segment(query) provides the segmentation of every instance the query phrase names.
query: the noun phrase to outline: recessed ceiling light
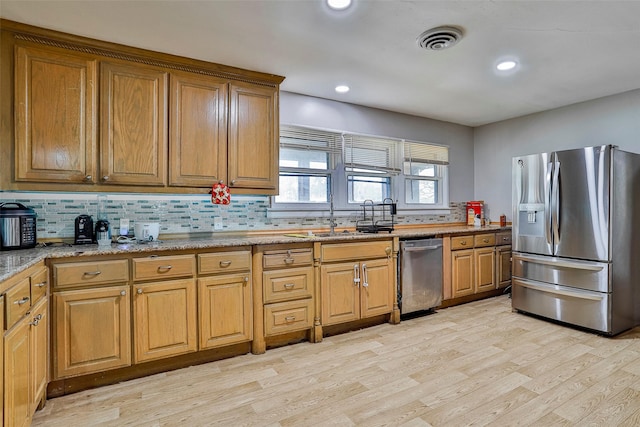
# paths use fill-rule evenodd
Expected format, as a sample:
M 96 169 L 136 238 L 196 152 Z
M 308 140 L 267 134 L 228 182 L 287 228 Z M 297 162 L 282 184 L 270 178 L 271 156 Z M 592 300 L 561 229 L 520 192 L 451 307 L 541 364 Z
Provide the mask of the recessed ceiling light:
M 503 61 L 497 64 L 496 68 L 501 71 L 507 71 L 512 69 L 516 67 L 517 63 L 515 61 L 511 60 L 506 60 L 508 61 Z
M 345 85 L 339 85 L 335 87 L 335 91 L 338 93 L 345 93 L 349 92 L 350 89 L 349 86 Z
M 331 9 L 338 10 L 343 10 L 347 8 L 351 5 L 352 1 L 353 0 L 327 0 L 327 4 Z

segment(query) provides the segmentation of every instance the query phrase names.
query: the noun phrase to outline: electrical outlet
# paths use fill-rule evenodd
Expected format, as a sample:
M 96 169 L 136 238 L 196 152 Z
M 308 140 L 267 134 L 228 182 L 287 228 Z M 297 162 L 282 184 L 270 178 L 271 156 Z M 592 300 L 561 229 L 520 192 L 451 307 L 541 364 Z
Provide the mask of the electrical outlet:
M 214 217 L 214 230 L 221 230 L 223 229 L 223 225 L 222 218 L 220 217 Z

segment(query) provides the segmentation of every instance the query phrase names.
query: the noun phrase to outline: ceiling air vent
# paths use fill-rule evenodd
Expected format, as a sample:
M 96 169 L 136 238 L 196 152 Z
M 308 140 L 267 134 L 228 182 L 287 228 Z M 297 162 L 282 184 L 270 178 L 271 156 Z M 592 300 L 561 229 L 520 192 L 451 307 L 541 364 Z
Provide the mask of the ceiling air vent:
M 441 50 L 455 46 L 462 37 L 462 30 L 458 28 L 450 26 L 439 27 L 433 28 L 422 33 L 417 39 L 418 46 L 428 50 Z

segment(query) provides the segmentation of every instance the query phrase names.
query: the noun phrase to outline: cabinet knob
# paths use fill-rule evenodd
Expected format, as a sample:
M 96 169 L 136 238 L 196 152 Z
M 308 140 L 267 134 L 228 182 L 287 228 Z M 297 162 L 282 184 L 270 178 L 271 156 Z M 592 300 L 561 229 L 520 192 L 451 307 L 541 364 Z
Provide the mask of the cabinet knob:
M 142 294 L 143 292 L 144 291 L 140 288 L 137 289 L 137 294 Z
M 109 176 L 107 175 L 105 175 L 102 177 L 103 181 L 107 181 L 109 180 Z
M 233 180 L 231 180 L 230 184 L 233 185 L 235 185 L 236 181 L 234 178 Z
M 126 291 L 124 290 L 123 289 L 120 293 L 121 296 L 125 296 L 126 295 Z
M 29 324 L 33 326 L 38 326 L 40 319 L 34 318 L 35 319 L 31 322 Z
M 91 181 L 93 179 L 92 175 L 86 175 L 84 178 L 85 181 Z
M 244 285 L 246 286 L 249 281 L 249 277 L 247 276 L 245 276 L 244 279 Z

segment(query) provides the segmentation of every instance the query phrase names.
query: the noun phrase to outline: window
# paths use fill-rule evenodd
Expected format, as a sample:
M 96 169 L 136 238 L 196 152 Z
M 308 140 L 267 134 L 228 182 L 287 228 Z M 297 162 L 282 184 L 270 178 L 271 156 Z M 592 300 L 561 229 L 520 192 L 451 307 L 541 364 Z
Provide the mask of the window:
M 347 186 L 347 197 L 348 203 L 361 203 L 367 200 L 381 203 L 384 199 L 392 197 L 391 184 L 391 177 L 400 173 L 397 154 L 400 141 L 396 140 L 356 135 L 344 135 L 344 163 Z
M 272 210 L 292 211 L 292 215 L 306 210 L 315 211 L 328 208 L 331 195 L 336 209 L 351 212 L 359 210 L 362 203 L 367 200 L 378 202 L 391 198 L 397 202 L 399 210 L 448 209 L 448 147 L 420 142 L 315 129 L 296 126 L 282 125 L 280 129 L 280 170 L 279 195 L 272 198 Z
M 443 203 L 443 195 L 444 191 L 443 187 L 446 170 L 448 163 L 448 149 L 447 147 L 408 141 L 404 141 L 403 148 L 404 155 L 403 170 L 405 189 L 405 204 L 409 205 L 413 204 L 422 205 L 437 205 Z
M 303 128 L 282 126 L 280 132 L 280 162 L 279 195 L 275 197 L 275 203 L 328 203 L 331 185 L 331 172 L 335 167 L 341 152 L 341 134 Z

